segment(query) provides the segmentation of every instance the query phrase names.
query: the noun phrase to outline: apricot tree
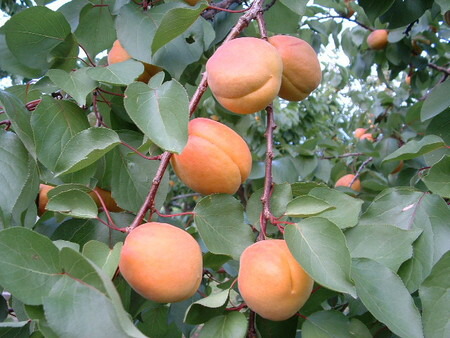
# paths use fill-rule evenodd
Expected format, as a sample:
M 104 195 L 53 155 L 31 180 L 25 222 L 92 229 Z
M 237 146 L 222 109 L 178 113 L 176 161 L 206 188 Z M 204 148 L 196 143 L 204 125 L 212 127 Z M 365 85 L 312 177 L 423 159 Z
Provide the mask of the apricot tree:
M 306 337 L 449 337 L 450 195 L 450 112 L 449 1 L 379 0 L 252 0 L 68 1 L 54 11 L 50 0 L 22 1 L 6 0 L 0 6 L 7 20 L 0 30 L 0 286 L 0 336 L 35 337 Z

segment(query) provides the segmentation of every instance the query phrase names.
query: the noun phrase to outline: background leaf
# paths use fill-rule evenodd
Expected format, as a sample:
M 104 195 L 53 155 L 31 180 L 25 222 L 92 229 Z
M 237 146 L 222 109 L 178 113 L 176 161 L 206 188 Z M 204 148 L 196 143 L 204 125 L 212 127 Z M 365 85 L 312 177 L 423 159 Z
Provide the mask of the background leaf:
M 116 272 L 118 267 L 121 249 L 123 245 L 122 243 L 116 243 L 113 248 L 110 249 L 106 244 L 95 240 L 91 240 L 84 245 L 83 248 L 82 254 L 96 264 L 105 274 L 107 276 L 112 279 Z
M 349 323 L 347 317 L 340 312 L 336 311 L 320 311 L 308 316 L 308 320 L 305 321 L 302 326 L 302 337 L 306 338 L 325 337 L 329 337 L 344 338 L 350 336 L 350 330 Z
M 244 314 L 236 311 L 230 311 L 228 314 L 221 316 L 216 317 L 205 323 L 202 329 L 199 334 L 199 338 L 215 337 L 220 338 L 234 337 L 238 338 L 242 338 L 246 336 L 247 328 L 247 321 Z
M 87 74 L 94 80 L 113 84 L 122 85 L 127 85 L 133 82 L 139 75 L 143 73 L 144 67 L 142 63 L 134 60 L 128 60 L 123 62 L 113 64 L 106 67 L 99 67 L 91 68 L 87 70 Z
M 89 194 L 83 191 L 74 189 L 57 193 L 49 194 L 50 198 L 46 207 L 47 210 L 51 211 L 58 212 L 75 217 L 80 218 L 96 218 L 98 214 L 98 208 L 96 204 L 92 198 Z
M 422 179 L 426 185 L 432 192 L 441 196 L 445 198 L 450 198 L 450 156 L 444 156 L 439 162 L 433 165 L 426 175 Z
M 384 159 L 383 162 L 398 160 L 407 160 L 415 158 L 444 146 L 446 145 L 441 138 L 437 136 L 433 135 L 427 135 L 418 141 L 414 140 L 410 141 Z
M 290 216 L 303 217 L 313 216 L 319 214 L 323 212 L 331 209 L 335 209 L 335 208 L 323 200 L 312 196 L 304 195 L 305 196 L 300 196 L 291 201 L 287 206 L 286 215 Z

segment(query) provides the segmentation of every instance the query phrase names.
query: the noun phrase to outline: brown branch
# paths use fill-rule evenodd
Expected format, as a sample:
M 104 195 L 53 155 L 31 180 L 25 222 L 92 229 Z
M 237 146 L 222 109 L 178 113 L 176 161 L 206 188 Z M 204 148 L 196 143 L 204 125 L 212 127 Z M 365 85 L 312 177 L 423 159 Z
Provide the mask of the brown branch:
M 5 130 L 9 130 L 11 126 L 11 121 L 9 120 L 2 120 L 4 121 L 0 121 L 0 125 L 5 125 Z
M 328 15 L 330 16 L 326 16 L 318 18 L 318 20 L 329 19 L 338 18 L 342 19 L 355 23 L 360 26 L 372 32 L 375 30 L 375 29 L 364 24 L 354 19 L 348 18 L 344 16 L 336 15 Z
M 86 56 L 89 61 L 90 64 L 94 67 L 96 67 L 96 64 L 95 63 L 91 58 L 89 54 L 85 48 L 80 44 L 77 45 L 82 49 Z
M 442 72 L 447 75 L 445 76 L 450 76 L 450 68 L 447 68 L 436 65 L 432 63 L 428 63 L 428 67 L 429 67 L 440 72 Z
M 351 187 L 356 180 L 360 175 L 362 171 L 373 159 L 373 157 L 370 157 L 364 161 L 359 168 L 352 180 L 348 186 L 349 187 Z
M 215 16 L 217 14 L 225 9 L 229 9 L 229 7 L 235 3 L 239 5 L 243 3 L 245 1 L 241 0 L 224 0 L 213 4 L 215 5 L 212 8 L 211 6 L 204 10 L 201 15 L 204 19 L 208 20 L 212 20 Z

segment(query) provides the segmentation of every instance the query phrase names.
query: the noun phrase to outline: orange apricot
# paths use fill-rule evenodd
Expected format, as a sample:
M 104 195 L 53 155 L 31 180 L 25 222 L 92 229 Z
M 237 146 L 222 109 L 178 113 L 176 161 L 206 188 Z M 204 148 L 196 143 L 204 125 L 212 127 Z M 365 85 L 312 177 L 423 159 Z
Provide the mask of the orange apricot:
M 372 31 L 367 38 L 367 43 L 369 47 L 370 48 L 376 50 L 381 50 L 385 48 L 387 46 L 388 42 L 388 30 L 382 29 L 378 29 L 373 31 Z
M 146 298 L 156 302 L 165 303 L 179 302 L 189 298 L 194 295 L 198 288 L 202 279 L 203 270 L 201 249 L 199 245 L 189 233 L 168 223 L 149 222 L 141 225 L 130 232 L 126 238 L 120 255 L 119 268 L 121 274 L 134 290 Z
M 195 118 L 189 122 L 189 126 L 188 131 L 189 135 L 187 144 L 181 154 L 173 154 L 171 161 L 172 167 L 179 178 L 189 187 L 193 190 L 202 194 L 207 195 L 215 193 L 223 193 L 234 194 L 249 175 L 252 165 L 252 159 L 250 151 L 246 143 L 239 134 L 230 128 L 223 124 L 210 119 L 202 118 Z
M 411 80 L 412 76 L 411 75 L 407 75 L 405 79 L 405 83 L 408 85 L 411 85 Z
M 266 240 L 257 242 L 245 249 L 240 258 L 240 266 L 238 276 L 238 287 L 242 297 L 249 308 L 264 318 L 275 321 L 279 321 L 287 319 L 293 316 L 307 301 L 311 293 L 314 282 L 292 255 L 285 241 L 280 239 Z
M 132 58 L 131 56 L 125 49 L 121 44 L 119 40 L 115 40 L 111 49 L 107 57 L 109 65 L 117 63 L 126 61 Z M 150 64 L 143 62 L 144 67 L 144 72 L 136 80 L 147 83 L 153 75 L 163 70 L 160 67 Z
M 362 135 L 366 133 L 367 129 L 365 128 L 356 128 L 354 132 L 354 136 L 359 139 Z
M 297 101 L 305 99 L 313 90 L 317 88 L 321 81 L 322 75 L 319 61 L 316 53 L 312 47 L 304 40 L 292 36 L 284 35 L 277 35 L 269 38 L 268 41 L 277 49 L 281 56 L 283 63 L 282 83 L 278 95 L 282 98 L 291 101 Z
M 257 112 L 268 106 L 278 94 L 281 83 L 281 77 L 283 66 L 281 58 L 275 47 L 264 40 L 252 37 L 243 37 L 231 40 L 221 45 L 209 59 L 206 64 L 207 79 L 210 88 L 214 96 L 221 105 L 232 112 L 239 114 L 249 114 Z
M 356 175 L 351 174 L 347 174 L 338 179 L 335 184 L 335 187 L 341 186 L 346 187 L 348 187 L 356 191 L 361 191 L 361 183 L 359 179 L 357 178 L 350 187 L 350 184 L 353 180 L 355 176 Z
M 55 187 L 48 185 L 44 184 L 40 184 L 39 189 L 39 193 L 37 202 L 38 206 L 38 215 L 40 216 L 46 211 L 46 207 L 48 203 L 49 198 L 48 197 L 48 192 Z
M 360 140 L 362 140 L 366 139 L 372 142 L 374 141 L 373 135 L 370 133 L 364 133 L 364 134 L 360 136 Z

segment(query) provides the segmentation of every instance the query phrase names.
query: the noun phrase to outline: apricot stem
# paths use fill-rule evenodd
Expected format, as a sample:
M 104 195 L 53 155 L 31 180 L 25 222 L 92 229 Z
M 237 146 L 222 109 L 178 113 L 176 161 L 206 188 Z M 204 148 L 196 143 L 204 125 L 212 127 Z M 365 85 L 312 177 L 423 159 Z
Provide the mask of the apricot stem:
M 92 189 L 91 191 L 96 195 L 105 213 L 108 220 L 108 223 L 112 226 L 111 228 L 115 230 L 119 229 L 112 219 L 109 211 L 107 208 L 105 203 L 102 197 L 98 192 L 96 189 Z
M 121 141 L 121 144 L 126 147 L 128 148 L 141 157 L 148 160 L 160 160 L 162 156 L 162 155 L 151 156 L 147 156 L 145 155 L 141 152 L 135 148 L 123 141 Z
M 11 126 L 11 121 L 9 120 L 2 120 L 4 121 L 0 121 L 0 125 L 5 125 L 5 130 L 9 130 Z
M 170 217 L 184 216 L 189 215 L 193 216 L 196 214 L 193 212 L 186 212 L 171 214 L 170 215 L 166 214 L 162 214 L 156 209 L 154 210 L 157 215 L 161 217 L 172 218 Z
M 97 220 L 105 225 L 111 229 L 114 230 L 122 232 L 126 232 L 128 231 L 124 228 L 119 228 L 115 226 L 110 225 L 108 222 L 106 222 L 100 218 L 98 217 L 96 217 Z
M 90 64 L 94 67 L 96 67 L 96 64 L 95 63 L 91 58 L 89 54 L 85 48 L 80 44 L 77 45 L 82 49 L 86 56 L 89 61 Z

